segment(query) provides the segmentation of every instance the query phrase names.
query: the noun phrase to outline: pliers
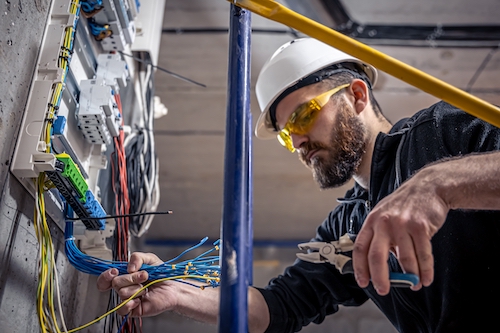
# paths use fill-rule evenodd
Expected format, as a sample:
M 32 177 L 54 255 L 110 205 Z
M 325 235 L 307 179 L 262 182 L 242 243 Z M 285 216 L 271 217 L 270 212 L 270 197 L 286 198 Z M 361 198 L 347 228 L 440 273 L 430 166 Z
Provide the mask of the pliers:
M 333 265 L 343 274 L 350 273 L 354 273 L 352 262 L 352 252 L 356 235 L 346 233 L 340 237 L 338 241 L 326 242 L 310 242 L 298 244 L 299 249 L 315 251 L 317 252 L 301 253 L 296 254 L 298 258 L 304 261 L 315 263 L 329 263 Z M 389 279 L 392 287 L 411 287 L 419 283 L 419 279 L 417 275 L 408 273 L 389 272 Z

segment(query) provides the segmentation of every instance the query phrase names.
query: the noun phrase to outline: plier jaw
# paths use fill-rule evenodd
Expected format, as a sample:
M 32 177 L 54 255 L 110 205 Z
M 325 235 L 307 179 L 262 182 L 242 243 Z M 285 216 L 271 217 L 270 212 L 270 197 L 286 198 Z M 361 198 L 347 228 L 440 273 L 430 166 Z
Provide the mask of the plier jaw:
M 297 253 L 297 257 L 302 260 L 314 263 L 329 263 L 335 266 L 342 274 L 353 273 L 352 259 L 349 255 L 353 248 L 354 242 L 353 240 L 355 235 L 345 234 L 338 241 L 326 242 L 310 242 L 298 244 L 299 249 L 304 250 L 310 250 L 316 252 L 302 253 Z
M 298 244 L 299 249 L 303 250 L 314 251 L 316 252 L 300 253 L 296 254 L 299 259 L 313 263 L 329 263 L 333 265 L 343 274 L 350 273 L 354 273 L 352 262 L 352 251 L 354 247 L 354 241 L 356 236 L 351 234 L 345 234 L 338 239 L 338 241 L 326 242 L 310 242 Z M 389 272 L 389 277 L 392 287 L 411 287 L 419 283 L 419 279 L 417 275 L 408 273 Z

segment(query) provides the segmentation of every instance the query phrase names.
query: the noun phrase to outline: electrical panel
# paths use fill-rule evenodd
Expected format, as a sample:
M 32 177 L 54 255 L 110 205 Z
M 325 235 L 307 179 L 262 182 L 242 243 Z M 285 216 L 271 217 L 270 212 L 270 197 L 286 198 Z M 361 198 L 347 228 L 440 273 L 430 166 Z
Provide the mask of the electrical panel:
M 104 217 L 114 214 L 116 203 L 105 198 L 114 196 L 108 192 L 113 187 L 110 170 L 117 161 L 112 157 L 119 153 L 127 134 L 123 130 L 131 119 L 141 118 L 143 112 L 150 112 L 144 108 L 145 91 L 133 82 L 141 81 L 141 72 L 149 66 L 139 63 L 137 59 L 158 59 L 161 29 L 155 32 L 149 31 L 149 21 L 162 22 L 165 0 L 147 0 L 146 13 L 141 13 L 144 4 L 136 0 L 95 0 L 87 1 L 53 0 L 42 42 L 10 170 L 31 193 L 35 194 L 36 188 L 34 180 L 43 172 L 47 177 L 47 213 L 63 228 L 64 217 L 63 207 L 68 204 L 80 220 L 75 225 L 75 237 L 80 237 L 87 250 L 91 252 L 93 248 L 104 257 L 110 256 L 103 239 L 112 235 L 115 225 L 114 221 Z M 141 37 L 137 38 L 137 26 L 146 27 L 140 30 Z M 147 38 L 151 45 L 144 44 L 140 38 Z M 142 42 L 137 48 L 134 44 L 137 40 Z M 146 91 L 149 97 L 153 91 Z

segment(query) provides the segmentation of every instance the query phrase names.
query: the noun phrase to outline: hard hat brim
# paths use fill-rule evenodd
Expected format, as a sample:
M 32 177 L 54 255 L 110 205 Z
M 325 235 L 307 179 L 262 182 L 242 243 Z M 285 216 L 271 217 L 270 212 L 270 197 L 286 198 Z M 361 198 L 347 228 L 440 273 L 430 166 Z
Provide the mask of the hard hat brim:
M 257 120 L 255 128 L 255 136 L 260 139 L 265 140 L 275 139 L 277 136 L 279 134 L 270 128 L 273 128 L 271 123 L 269 119 L 269 110 L 266 111 L 268 112 L 262 112 Z

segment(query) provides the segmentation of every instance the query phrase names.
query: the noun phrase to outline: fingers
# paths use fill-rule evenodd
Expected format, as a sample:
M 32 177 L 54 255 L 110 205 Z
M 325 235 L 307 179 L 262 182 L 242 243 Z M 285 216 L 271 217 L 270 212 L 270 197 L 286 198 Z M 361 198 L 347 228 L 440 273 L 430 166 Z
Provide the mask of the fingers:
M 355 277 L 359 286 L 365 289 L 371 280 L 378 294 L 385 295 L 390 291 L 389 270 L 387 262 L 391 245 L 390 235 L 388 231 L 387 221 L 381 220 L 377 220 L 374 215 L 369 215 L 366 220 L 364 225 L 357 237 L 354 245 L 353 254 L 353 266 L 355 273 Z M 376 230 L 373 226 L 376 219 Z
M 432 246 L 430 240 L 424 237 L 414 238 L 415 251 L 418 263 L 420 281 L 421 285 L 425 286 L 429 286 L 432 282 L 434 278 L 434 258 L 432 254 Z
M 122 316 L 129 314 L 133 317 L 140 316 L 141 316 L 140 310 L 141 300 L 142 299 L 136 298 L 133 299 L 123 304 L 117 311 L 118 314 Z
M 123 289 L 125 290 L 119 296 L 123 299 L 130 297 L 133 293 L 127 292 L 132 289 L 128 287 L 134 286 L 136 290 L 134 292 L 140 288 L 140 284 L 148 280 L 148 273 L 145 271 L 138 271 L 143 264 L 152 265 L 163 263 L 156 255 L 148 253 L 132 253 L 128 266 L 128 270 L 130 274 L 126 274 L 119 276 L 119 271 L 115 268 L 110 269 L 102 273 L 97 280 L 97 288 L 101 291 L 106 291 L 112 288 L 119 292 Z
M 120 275 L 115 267 L 104 272 L 98 277 L 97 284 L 98 290 L 103 291 L 114 289 L 122 301 L 126 301 L 117 311 L 121 315 L 142 316 L 143 312 L 142 301 L 142 297 L 148 297 L 148 291 L 144 290 L 140 291 L 144 284 L 149 278 L 148 273 L 140 270 L 143 265 L 158 265 L 164 263 L 156 255 L 149 253 L 144 253 L 136 252 L 131 255 L 127 268 L 129 274 Z M 127 301 L 127 300 L 134 295 L 134 299 Z
M 132 286 L 138 286 L 136 292 L 140 287 L 140 285 L 148 280 L 148 274 L 145 270 L 129 274 L 125 274 L 121 276 L 118 276 L 112 280 L 112 286 L 120 295 L 120 290 Z M 128 296 L 124 294 L 125 298 Z M 119 296 L 123 299 L 122 295 Z M 130 294 L 128 297 L 132 296 Z
M 141 301 L 140 297 L 146 294 L 148 290 L 143 290 L 138 293 L 138 292 L 143 286 L 142 284 L 148 280 L 148 274 L 144 271 L 134 273 L 116 277 L 112 282 L 113 286 L 121 300 L 124 301 L 135 295 L 134 299 L 126 302 L 117 312 L 121 315 L 125 315 L 129 313 L 133 316 L 140 316 L 142 312 L 140 309 Z
M 355 242 L 353 252 L 353 267 L 358 285 L 363 288 L 367 287 L 370 280 L 379 295 L 389 294 L 390 288 L 388 260 L 389 252 L 393 249 L 401 267 L 405 273 L 411 273 L 419 276 L 419 283 L 411 288 L 418 291 L 422 286 L 429 286 L 433 280 L 433 267 L 434 263 L 430 239 L 423 228 L 419 227 L 418 223 L 411 223 L 403 218 L 382 216 L 372 212 L 367 218 L 363 227 L 359 233 Z
M 388 294 L 390 290 L 389 273 L 388 260 L 390 248 L 390 238 L 387 232 L 376 232 L 373 236 L 367 258 L 369 270 L 369 275 L 375 289 L 379 295 L 384 295 Z
M 98 290 L 102 292 L 108 290 L 112 288 L 112 282 L 115 277 L 118 276 L 119 271 L 115 268 L 113 268 L 107 270 L 101 274 L 99 276 L 97 280 L 97 286 Z
M 370 279 L 370 272 L 369 265 L 367 260 L 371 242 L 373 235 L 372 229 L 368 228 L 362 228 L 355 241 L 353 251 L 353 267 L 355 274 L 355 278 L 358 284 L 361 288 L 365 288 L 368 286 Z
M 141 268 L 143 264 L 150 265 L 158 265 L 164 262 L 155 255 L 151 253 L 133 252 L 130 258 L 127 269 L 128 272 L 131 273 L 137 272 Z

